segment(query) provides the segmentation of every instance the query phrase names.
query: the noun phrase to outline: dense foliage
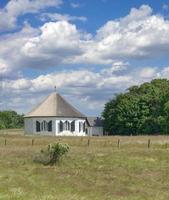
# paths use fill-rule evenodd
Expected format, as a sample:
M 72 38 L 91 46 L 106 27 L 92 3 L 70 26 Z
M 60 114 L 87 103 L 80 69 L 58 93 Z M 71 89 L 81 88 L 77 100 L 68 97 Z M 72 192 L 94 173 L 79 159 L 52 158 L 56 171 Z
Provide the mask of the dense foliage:
M 67 144 L 55 143 L 54 144 L 50 144 L 46 149 L 42 149 L 39 155 L 36 155 L 36 157 L 34 159 L 35 162 L 37 162 L 41 163 L 45 165 L 53 165 L 59 162 L 62 157 L 67 154 L 69 150 L 69 146 Z
M 18 128 L 22 128 L 24 123 L 23 115 L 20 115 L 18 114 L 14 111 L 0 111 L 0 129 Z
M 102 115 L 104 119 L 104 126 L 105 130 L 110 134 L 132 135 L 145 134 L 169 134 L 169 80 L 163 79 L 155 79 L 149 83 L 145 83 L 139 86 L 134 86 L 129 88 L 126 93 L 120 94 L 113 99 L 106 103 Z

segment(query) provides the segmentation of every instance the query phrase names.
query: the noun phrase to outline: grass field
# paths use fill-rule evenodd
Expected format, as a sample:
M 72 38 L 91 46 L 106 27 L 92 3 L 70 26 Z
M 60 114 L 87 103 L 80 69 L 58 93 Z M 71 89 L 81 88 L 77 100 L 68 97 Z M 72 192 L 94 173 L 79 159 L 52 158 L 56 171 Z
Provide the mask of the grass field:
M 132 137 L 94 137 L 90 138 L 90 145 L 88 146 L 88 137 L 39 137 L 23 136 L 21 131 L 14 130 L 10 131 L 0 131 L 0 199 L 4 200 L 8 199 L 13 200 L 169 200 L 169 137 L 165 136 L 158 136 L 150 137 L 146 136 Z M 32 162 L 33 158 L 37 152 L 48 144 L 57 141 L 69 144 L 71 148 L 69 154 L 64 158 L 60 164 L 52 167 L 39 164 Z M 120 148 L 118 148 L 118 139 L 120 139 Z M 150 139 L 150 148 L 148 148 L 148 139 Z M 32 147 L 32 139 L 34 139 L 34 144 Z

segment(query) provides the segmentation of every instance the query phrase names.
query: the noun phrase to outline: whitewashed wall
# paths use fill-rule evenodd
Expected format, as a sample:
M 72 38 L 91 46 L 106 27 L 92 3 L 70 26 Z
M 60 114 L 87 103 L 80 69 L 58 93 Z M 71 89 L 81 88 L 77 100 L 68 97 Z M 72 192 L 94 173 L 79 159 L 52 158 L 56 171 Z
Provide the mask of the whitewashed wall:
M 86 134 L 87 133 L 83 132 L 83 129 L 80 133 L 79 130 L 79 122 L 83 122 L 84 124 L 85 120 L 84 119 L 74 118 L 56 118 L 56 132 L 55 132 L 57 136 L 64 136 L 62 135 L 67 136 L 85 136 Z M 71 122 L 75 120 L 75 130 L 74 132 L 66 131 L 59 132 L 58 127 L 58 123 L 59 125 L 60 120 L 64 122 L 64 121 L 68 121 Z
M 49 117 L 36 117 L 32 118 L 25 118 L 24 121 L 24 126 L 25 134 L 31 134 L 44 135 L 48 135 L 65 136 L 84 136 L 87 134 L 82 130 L 80 133 L 79 130 L 79 122 L 83 122 L 84 124 L 85 120 L 84 119 L 76 118 L 67 118 Z M 61 121 L 59 120 L 66 121 L 66 120 L 71 122 L 75 120 L 75 130 L 74 132 L 66 131 L 59 132 L 58 127 L 58 123 Z M 36 121 L 43 122 L 45 120 L 47 122 L 52 121 L 52 132 L 45 131 L 37 132 L 36 131 Z
M 38 117 L 36 118 L 25 118 L 24 121 L 24 128 L 25 134 L 30 134 L 45 135 L 55 135 L 55 125 L 54 121 L 55 119 L 51 117 L 43 118 Z M 37 132 L 36 131 L 36 121 L 39 121 L 40 123 L 44 121 L 45 120 L 47 122 L 52 121 L 52 132 L 45 131 Z

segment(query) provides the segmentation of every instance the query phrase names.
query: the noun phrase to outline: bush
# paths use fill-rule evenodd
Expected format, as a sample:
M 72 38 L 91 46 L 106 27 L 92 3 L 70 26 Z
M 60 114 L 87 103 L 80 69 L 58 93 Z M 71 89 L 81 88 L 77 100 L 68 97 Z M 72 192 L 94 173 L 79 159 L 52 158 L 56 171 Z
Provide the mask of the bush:
M 43 163 L 45 165 L 53 165 L 60 161 L 60 160 L 63 156 L 67 154 L 70 148 L 69 145 L 65 144 L 57 143 L 53 143 L 55 144 L 49 144 L 47 148 L 46 149 L 42 149 L 39 155 L 35 157 L 34 161 L 37 162 Z

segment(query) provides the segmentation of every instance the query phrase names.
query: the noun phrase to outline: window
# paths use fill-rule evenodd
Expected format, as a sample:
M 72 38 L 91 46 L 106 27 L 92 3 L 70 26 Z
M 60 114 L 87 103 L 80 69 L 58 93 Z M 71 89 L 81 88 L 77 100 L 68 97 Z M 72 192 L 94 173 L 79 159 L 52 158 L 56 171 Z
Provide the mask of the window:
M 79 131 L 80 133 L 83 129 L 83 122 L 79 122 Z
M 43 122 L 41 122 L 40 125 L 40 131 L 43 131 Z
M 83 132 L 85 132 L 85 121 L 83 124 Z
M 71 132 L 74 132 L 75 130 L 75 120 L 71 122 Z
M 67 121 L 62 122 L 60 119 L 60 122 L 58 124 L 58 132 L 67 131 L 73 131 L 71 132 L 75 131 L 75 121 L 71 122 Z
M 45 120 L 40 123 L 39 121 L 36 121 L 36 132 L 45 131 L 47 131 L 51 132 L 52 130 L 52 121 L 49 121 L 48 124 Z
M 38 121 L 36 121 L 36 132 L 40 132 L 40 122 Z
M 44 120 L 45 121 L 41 122 L 40 127 L 40 131 L 48 131 L 48 123 Z
M 48 124 L 48 131 L 51 132 L 52 132 L 52 121 L 49 121 Z
M 43 127 L 44 131 L 48 131 L 48 123 L 45 121 L 43 121 Z
M 65 121 L 63 124 L 63 130 L 66 131 L 70 131 L 71 126 L 69 121 Z
M 63 130 L 63 123 L 64 122 L 60 121 L 59 126 L 59 131 L 62 132 Z

